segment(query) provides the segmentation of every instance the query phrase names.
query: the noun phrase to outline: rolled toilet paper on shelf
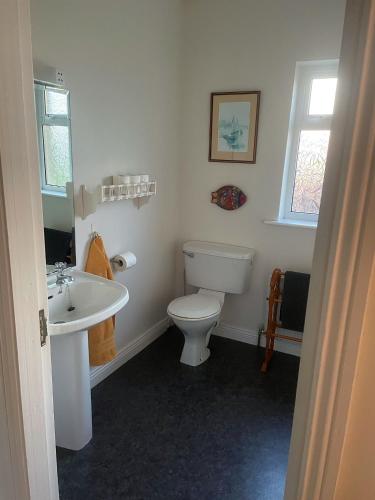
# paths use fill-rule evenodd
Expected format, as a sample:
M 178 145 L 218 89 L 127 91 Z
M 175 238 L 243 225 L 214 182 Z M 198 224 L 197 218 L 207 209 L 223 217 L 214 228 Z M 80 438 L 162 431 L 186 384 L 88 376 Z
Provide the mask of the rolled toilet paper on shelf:
M 111 259 L 112 266 L 115 272 L 116 271 L 121 272 L 132 267 L 136 264 L 136 256 L 131 252 L 129 251 L 122 254 L 117 255 Z

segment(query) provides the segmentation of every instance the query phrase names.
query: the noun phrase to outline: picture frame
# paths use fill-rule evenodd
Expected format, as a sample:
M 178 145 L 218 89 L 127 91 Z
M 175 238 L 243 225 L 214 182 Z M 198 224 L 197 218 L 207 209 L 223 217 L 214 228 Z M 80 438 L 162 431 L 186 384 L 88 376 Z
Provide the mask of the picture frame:
M 248 163 L 252 164 L 256 163 L 257 140 L 260 102 L 261 91 L 235 91 L 231 92 L 217 92 L 211 93 L 210 129 L 209 150 L 209 162 L 215 162 L 242 163 Z

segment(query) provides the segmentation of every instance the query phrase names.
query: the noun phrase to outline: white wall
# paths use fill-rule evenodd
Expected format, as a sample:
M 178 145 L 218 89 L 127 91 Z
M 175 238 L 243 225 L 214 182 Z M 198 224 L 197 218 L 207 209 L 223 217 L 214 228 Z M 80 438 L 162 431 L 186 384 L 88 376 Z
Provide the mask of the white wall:
M 227 297 L 223 313 L 223 322 L 254 331 L 264 321 L 266 304 L 265 300 L 268 278 L 273 268 L 278 266 L 304 272 L 310 272 L 315 235 L 315 230 L 278 227 L 263 224 L 263 220 L 275 218 L 278 212 L 295 64 L 299 60 L 337 58 L 339 54 L 345 2 L 341 0 L 285 0 L 281 1 L 217 0 L 190 0 L 184 4 L 183 130 L 182 159 L 182 182 L 181 201 L 182 205 L 181 238 L 218 241 L 254 247 L 257 251 L 250 291 L 245 295 Z M 209 115 L 210 92 L 231 90 L 261 90 L 257 161 L 255 165 L 208 163 Z M 210 192 L 227 183 L 238 185 L 248 196 L 248 202 L 239 211 L 227 212 L 210 203 Z
M 178 291 L 181 292 L 181 255 L 176 250 L 176 242 L 192 238 L 252 246 L 257 252 L 250 291 L 243 296 L 228 296 L 224 309 L 224 323 L 255 331 L 264 320 L 268 277 L 274 267 L 291 268 L 298 271 L 310 271 L 315 234 L 314 230 L 266 226 L 262 220 L 277 217 L 282 177 L 295 62 L 299 60 L 338 58 L 345 0 L 285 0 L 281 2 L 248 0 L 127 0 L 122 1 L 78 0 L 31 0 L 34 60 L 39 67 L 54 67 L 63 70 L 67 87 L 71 92 L 72 134 L 75 185 L 85 184 L 92 189 L 110 175 L 122 172 L 151 173 L 158 180 L 158 195 L 138 211 L 130 200 L 104 205 L 85 221 L 76 218 L 77 264 L 84 265 L 91 226 L 103 236 L 109 256 L 126 249 L 134 251 L 138 259 L 137 266 L 116 278 L 128 285 L 131 298 L 126 309 L 118 314 L 117 337 L 120 349 L 165 316 L 168 302 L 175 294 L 175 255 L 179 254 Z M 261 91 L 257 165 L 208 163 L 209 100 L 211 91 L 257 89 Z M 228 213 L 210 203 L 210 192 L 227 183 L 234 183 L 248 194 L 248 203 L 239 211 Z
M 115 278 L 129 286 L 130 302 L 117 316 L 117 342 L 120 349 L 164 317 L 168 303 L 174 295 L 175 263 L 175 251 L 178 197 L 177 193 L 180 87 L 181 1 L 172 0 L 105 0 L 31 0 L 33 56 L 38 64 L 60 69 L 65 73 L 66 86 L 71 92 L 72 139 L 75 187 L 84 184 L 93 189 L 107 177 L 121 172 L 150 173 L 158 180 L 158 194 L 138 211 L 131 200 L 100 206 L 97 212 L 84 221 L 76 217 L 77 263 L 80 268 L 84 266 L 91 226 L 102 235 L 109 257 L 123 250 L 132 250 L 138 258 L 137 266 L 126 273 L 118 274 Z

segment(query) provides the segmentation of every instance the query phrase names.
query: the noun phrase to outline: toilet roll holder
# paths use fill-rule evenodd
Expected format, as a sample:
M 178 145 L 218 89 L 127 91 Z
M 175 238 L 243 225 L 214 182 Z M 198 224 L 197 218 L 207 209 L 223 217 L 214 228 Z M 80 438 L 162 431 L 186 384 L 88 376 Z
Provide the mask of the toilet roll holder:
M 111 258 L 110 261 L 111 263 L 116 264 L 121 267 L 123 267 L 123 263 L 122 261 L 115 258 Z
M 127 250 L 124 254 L 120 254 L 116 255 L 110 259 L 110 261 L 115 272 L 116 271 L 122 272 L 132 267 L 136 264 L 136 257 L 132 252 L 128 251 Z

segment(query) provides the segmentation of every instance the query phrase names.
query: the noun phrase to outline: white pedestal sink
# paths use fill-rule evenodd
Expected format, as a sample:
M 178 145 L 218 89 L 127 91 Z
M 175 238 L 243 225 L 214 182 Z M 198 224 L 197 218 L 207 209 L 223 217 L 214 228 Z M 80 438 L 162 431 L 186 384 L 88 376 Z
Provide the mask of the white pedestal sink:
M 56 441 L 58 446 L 74 450 L 78 450 L 84 447 L 90 440 L 92 436 L 92 425 L 90 375 L 87 328 L 99 323 L 113 315 L 126 305 L 129 299 L 128 289 L 122 284 L 80 271 L 74 270 L 70 273 L 75 280 L 68 285 L 63 285 L 60 292 L 61 287 L 48 283 L 49 309 L 49 333 L 51 337 L 52 367 Z

